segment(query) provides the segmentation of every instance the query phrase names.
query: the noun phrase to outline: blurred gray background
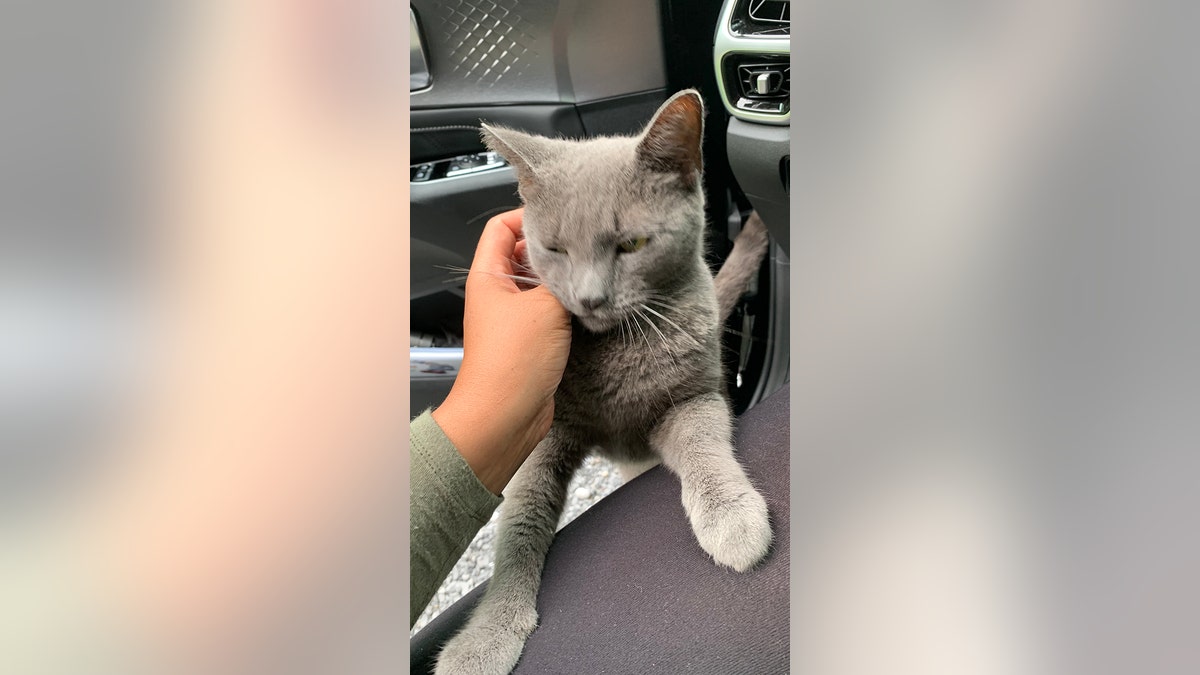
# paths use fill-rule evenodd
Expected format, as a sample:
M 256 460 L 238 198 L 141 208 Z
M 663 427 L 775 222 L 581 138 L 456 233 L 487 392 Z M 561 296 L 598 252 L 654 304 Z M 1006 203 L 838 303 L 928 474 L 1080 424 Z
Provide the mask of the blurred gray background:
M 97 437 L 114 423 L 145 340 L 144 239 L 136 207 L 145 136 L 145 79 L 155 64 L 154 42 L 173 3 L 130 0 L 95 2 L 40 0 L 0 4 L 0 337 L 0 494 L 6 504 L 63 484 L 64 478 L 97 460 Z

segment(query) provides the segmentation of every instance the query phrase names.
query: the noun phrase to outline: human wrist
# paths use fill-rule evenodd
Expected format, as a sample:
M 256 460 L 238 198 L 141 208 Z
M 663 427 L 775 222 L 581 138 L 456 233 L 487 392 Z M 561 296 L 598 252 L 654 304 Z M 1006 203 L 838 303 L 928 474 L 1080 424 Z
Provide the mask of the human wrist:
M 513 427 L 513 419 L 502 410 L 488 408 L 477 401 L 465 401 L 452 391 L 444 403 L 432 412 L 432 417 L 455 447 L 484 487 L 493 494 L 500 495 L 526 456 L 519 433 Z

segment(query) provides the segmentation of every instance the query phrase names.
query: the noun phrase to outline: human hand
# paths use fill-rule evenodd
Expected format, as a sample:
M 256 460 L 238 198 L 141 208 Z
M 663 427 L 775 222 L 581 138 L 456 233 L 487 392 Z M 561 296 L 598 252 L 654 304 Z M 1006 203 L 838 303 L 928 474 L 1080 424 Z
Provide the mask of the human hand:
M 547 434 L 553 419 L 554 397 L 567 361 L 571 339 L 570 314 L 544 286 L 522 291 L 508 275 L 522 276 L 514 270 L 513 261 L 523 259 L 526 242 L 521 238 L 523 209 L 497 215 L 488 222 L 481 237 L 467 282 L 464 324 L 464 362 L 452 390 L 444 403 L 432 415 L 483 483 L 493 494 L 499 494 L 534 448 Z

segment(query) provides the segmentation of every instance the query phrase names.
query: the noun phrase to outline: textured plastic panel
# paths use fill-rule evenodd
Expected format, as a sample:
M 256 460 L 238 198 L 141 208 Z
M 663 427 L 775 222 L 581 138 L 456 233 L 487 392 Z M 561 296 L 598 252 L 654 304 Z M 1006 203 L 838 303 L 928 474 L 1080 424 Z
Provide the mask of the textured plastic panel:
M 788 195 L 781 170 L 784 158 L 790 156 L 790 136 L 788 128 L 750 123 L 730 118 L 727 130 L 727 149 L 730 165 L 739 184 L 777 242 L 786 253 L 790 250 L 790 208 Z
M 465 82 L 491 88 L 505 79 L 514 80 L 535 66 L 540 53 L 536 51 L 539 28 L 522 19 L 518 11 L 519 0 L 452 0 L 440 3 L 441 17 L 449 54 L 450 75 L 456 75 Z M 534 18 L 541 18 L 546 4 L 525 2 L 525 12 L 534 11 Z
M 424 42 L 429 57 L 432 86 L 411 96 L 413 109 L 530 103 L 572 103 L 665 87 L 658 5 L 654 0 L 609 0 L 603 3 L 568 0 L 415 0 L 411 4 L 425 33 Z
M 560 2 L 554 0 L 413 0 L 412 5 L 426 32 L 425 45 L 429 54 L 432 87 L 411 97 L 413 108 L 560 100 L 554 59 L 554 24 Z
M 658 3 L 653 0 L 606 0 L 602 2 L 578 2 L 572 17 L 568 46 L 568 63 L 573 100 L 579 102 L 594 101 L 636 92 L 665 88 L 666 80 L 661 39 L 661 19 Z

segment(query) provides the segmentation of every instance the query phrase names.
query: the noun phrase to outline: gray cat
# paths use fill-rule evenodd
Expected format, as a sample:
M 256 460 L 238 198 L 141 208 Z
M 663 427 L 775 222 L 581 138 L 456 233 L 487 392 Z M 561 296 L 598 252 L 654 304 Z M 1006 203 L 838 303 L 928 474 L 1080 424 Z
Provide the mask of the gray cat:
M 766 230 L 756 215 L 748 222 L 715 281 L 704 261 L 705 225 L 701 145 L 704 109 L 699 93 L 688 89 L 666 101 L 641 135 L 576 141 L 538 137 L 499 127 L 484 126 L 484 141 L 515 167 L 525 210 L 524 224 L 530 268 L 575 317 L 569 361 L 556 396 L 553 426 L 509 485 L 500 521 L 494 577 L 468 623 L 438 655 L 438 675 L 501 675 L 511 672 L 538 620 L 536 602 L 543 565 L 563 507 L 568 481 L 593 449 L 622 465 L 622 473 L 633 474 L 660 461 L 681 479 L 683 504 L 700 545 L 721 565 L 745 572 L 766 556 L 772 539 L 766 505 L 734 457 L 731 411 L 724 392 L 720 353 L 723 322 L 756 273 L 767 248 Z

